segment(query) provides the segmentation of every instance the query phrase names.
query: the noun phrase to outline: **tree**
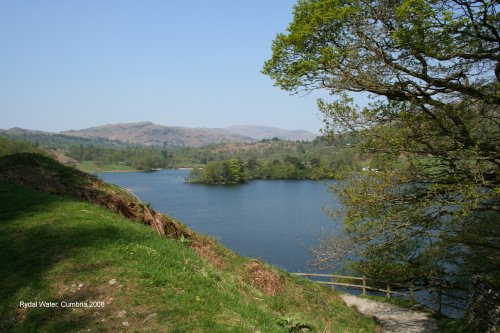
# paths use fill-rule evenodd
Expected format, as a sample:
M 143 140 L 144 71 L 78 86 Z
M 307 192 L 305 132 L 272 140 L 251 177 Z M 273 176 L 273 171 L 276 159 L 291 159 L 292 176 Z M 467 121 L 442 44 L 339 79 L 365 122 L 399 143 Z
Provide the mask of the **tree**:
M 320 166 L 321 162 L 322 161 L 318 158 L 314 158 L 310 159 L 309 164 L 312 166 L 310 167 L 316 168 Z
M 192 182 L 197 182 L 209 184 L 236 184 L 246 182 L 244 165 L 240 159 L 231 159 L 226 161 L 214 161 L 207 163 L 204 169 L 193 169 L 189 176 L 189 180 Z
M 492 274 L 498 278 L 500 264 L 499 229 L 500 191 L 499 187 L 500 141 L 500 24 L 495 1 L 381 0 L 299 0 L 286 34 L 279 34 L 273 42 L 273 57 L 264 64 L 263 73 L 274 79 L 279 87 L 295 93 L 323 89 L 338 97 L 334 101 L 318 100 L 318 107 L 324 115 L 324 135 L 333 142 L 343 135 L 357 136 L 360 149 L 385 165 L 381 171 L 353 172 L 347 174 L 347 185 L 335 189 L 346 207 L 344 218 L 345 238 L 326 237 L 317 252 L 318 259 L 327 262 L 352 252 L 363 259 L 354 265 L 357 270 L 369 276 L 392 280 L 411 280 L 426 285 L 460 282 L 474 273 Z M 372 100 L 365 108 L 354 105 L 351 93 L 369 93 Z M 488 253 L 478 266 L 472 259 L 479 253 Z
M 259 165 L 257 161 L 257 158 L 253 157 L 251 158 L 249 158 L 246 163 L 246 168 L 250 171 L 254 171 L 258 169 L 259 167 Z
M 286 155 L 283 162 L 288 163 L 299 169 L 304 169 L 305 167 L 298 157 L 294 156 Z
M 232 159 L 229 159 L 231 160 L 225 162 L 226 167 L 227 165 L 228 173 L 227 178 L 229 183 L 237 184 L 238 183 L 244 183 L 245 181 L 245 171 L 243 163 L 240 159 L 236 158 Z

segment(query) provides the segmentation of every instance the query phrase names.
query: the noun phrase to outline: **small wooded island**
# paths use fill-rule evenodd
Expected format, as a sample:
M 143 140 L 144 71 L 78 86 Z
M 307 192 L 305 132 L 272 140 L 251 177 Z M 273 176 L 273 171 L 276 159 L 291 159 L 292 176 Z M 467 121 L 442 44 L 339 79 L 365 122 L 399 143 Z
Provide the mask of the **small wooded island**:
M 245 162 L 238 158 L 235 158 L 223 161 L 214 161 L 207 163 L 205 168 L 196 168 L 192 170 L 187 180 L 192 183 L 215 184 L 239 184 L 254 179 L 330 179 L 334 178 L 334 171 L 328 163 L 323 163 L 318 159 L 313 159 L 305 163 L 295 156 L 287 156 L 282 160 L 275 159 L 271 161 L 265 160 L 250 159 Z

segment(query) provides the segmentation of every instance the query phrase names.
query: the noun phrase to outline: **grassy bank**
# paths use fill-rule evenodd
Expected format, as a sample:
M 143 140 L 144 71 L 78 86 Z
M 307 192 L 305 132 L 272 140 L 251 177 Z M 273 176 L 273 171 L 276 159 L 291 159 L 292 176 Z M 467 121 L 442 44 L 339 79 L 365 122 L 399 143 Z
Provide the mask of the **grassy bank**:
M 135 168 L 121 164 L 109 164 L 99 165 L 92 161 L 85 161 L 76 163 L 76 168 L 81 171 L 90 173 L 99 172 L 125 172 L 142 171 Z
M 313 332 L 377 332 L 378 328 L 373 320 L 362 316 L 344 305 L 337 294 L 328 289 L 257 261 L 240 257 L 215 242 L 180 227 L 178 233 L 166 233 L 170 238 L 160 236 L 136 216 L 128 219 L 107 208 L 72 198 L 81 190 L 70 192 L 68 178 L 81 189 L 88 180 L 76 180 L 82 175 L 43 159 L 39 164 L 28 162 L 37 156 L 24 156 L 18 159 L 33 169 L 48 168 L 47 174 L 65 179 L 53 180 L 73 197 L 50 195 L 0 181 L 0 249 L 0 331 L 25 332 L 74 332 L 84 330 L 107 332 L 125 331 L 144 332 L 292 332 L 303 324 L 310 327 Z M 0 179 L 22 182 L 12 175 L 13 166 L 4 160 L 0 164 Z M 61 306 L 52 308 L 42 307 L 20 308 L 20 302 L 31 302 L 52 301 Z M 61 307 L 62 303 L 95 301 L 99 307 Z M 93 182 L 92 186 L 102 191 L 115 190 L 109 185 Z M 130 211 L 121 208 L 122 215 Z

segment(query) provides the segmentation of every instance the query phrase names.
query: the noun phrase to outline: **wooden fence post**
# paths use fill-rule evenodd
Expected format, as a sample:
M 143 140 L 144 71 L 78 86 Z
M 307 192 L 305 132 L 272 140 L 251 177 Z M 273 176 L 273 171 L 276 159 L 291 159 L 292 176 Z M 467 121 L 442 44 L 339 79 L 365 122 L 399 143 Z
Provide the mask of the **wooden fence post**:
M 413 284 L 410 284 L 409 291 L 409 298 L 411 304 L 415 303 L 414 293 Z
M 441 286 L 437 286 L 436 289 L 436 296 L 437 310 L 438 314 L 441 314 L 442 308 L 442 290 Z
M 366 277 L 363 276 L 362 283 L 363 287 L 362 288 L 362 295 L 365 296 L 366 296 Z
M 387 283 L 387 287 L 386 294 L 387 299 L 390 299 L 391 298 L 390 287 L 389 283 Z
M 334 276 L 332 274 L 332 278 L 331 276 L 332 280 L 332 286 L 331 284 L 332 290 L 336 290 L 335 285 L 335 284 L 333 284 L 334 283 L 336 282 L 336 280 Z

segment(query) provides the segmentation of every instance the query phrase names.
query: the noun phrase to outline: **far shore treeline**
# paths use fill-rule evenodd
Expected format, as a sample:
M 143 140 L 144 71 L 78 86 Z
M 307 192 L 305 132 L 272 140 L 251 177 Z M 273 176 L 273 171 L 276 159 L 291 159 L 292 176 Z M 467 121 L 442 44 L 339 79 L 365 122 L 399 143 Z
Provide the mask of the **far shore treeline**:
M 18 152 L 39 152 L 53 156 L 86 172 L 109 171 L 125 171 L 182 168 L 193 168 L 189 180 L 193 182 L 220 184 L 240 183 L 252 179 L 325 179 L 335 177 L 336 171 L 348 167 L 360 169 L 371 161 L 369 157 L 359 153 L 352 141 L 344 140 L 340 146 L 325 142 L 324 137 L 318 137 L 312 141 L 288 141 L 277 139 L 265 139 L 255 143 L 237 143 L 215 144 L 199 147 L 147 146 L 108 140 L 67 137 L 59 135 L 53 137 L 36 135 L 22 137 L 0 137 L 0 156 Z
M 222 161 L 213 161 L 208 163 L 205 168 L 196 168 L 191 171 L 188 180 L 189 182 L 210 184 L 234 184 L 243 183 L 252 179 L 334 179 L 335 169 L 331 162 L 317 158 L 311 159 L 304 163 L 297 157 L 288 155 L 282 160 L 259 160 L 255 158 L 251 158 L 245 162 L 238 158 Z

